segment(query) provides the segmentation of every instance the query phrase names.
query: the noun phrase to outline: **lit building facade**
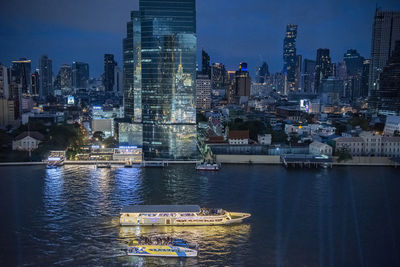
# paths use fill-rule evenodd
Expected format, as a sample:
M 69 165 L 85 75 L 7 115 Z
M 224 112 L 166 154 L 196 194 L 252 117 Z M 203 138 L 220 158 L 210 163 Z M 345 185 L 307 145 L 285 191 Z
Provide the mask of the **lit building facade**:
M 211 108 L 211 80 L 210 80 L 208 75 L 198 75 L 196 81 L 196 95 L 197 103 L 196 105 L 197 109 L 206 110 Z
M 318 93 L 320 89 L 321 81 L 324 79 L 326 79 L 333 74 L 332 66 L 331 61 L 330 54 L 330 50 L 328 49 L 323 49 L 321 48 L 317 50 L 317 54 L 315 72 L 315 83 L 314 85 L 315 93 Z
M 296 63 L 297 59 L 296 54 L 296 46 L 297 30 L 298 26 L 291 24 L 287 25 L 286 34 L 284 39 L 283 54 L 283 60 L 284 62 L 283 71 L 287 76 L 288 89 L 291 91 L 296 91 Z
M 193 159 L 197 157 L 196 138 L 196 52 L 197 48 L 195 0 L 181 0 L 177 1 L 161 0 L 139 0 L 139 11 L 131 12 L 131 20 L 128 24 L 127 37 L 124 41 L 124 91 L 125 116 L 135 123 L 141 123 L 144 159 L 175 160 Z

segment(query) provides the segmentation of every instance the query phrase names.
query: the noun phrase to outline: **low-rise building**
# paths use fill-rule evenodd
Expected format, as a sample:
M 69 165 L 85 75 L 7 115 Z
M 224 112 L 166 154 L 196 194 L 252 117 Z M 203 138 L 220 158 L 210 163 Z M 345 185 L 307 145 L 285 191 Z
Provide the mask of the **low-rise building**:
M 340 137 L 335 139 L 336 143 L 336 152 L 342 148 L 346 148 L 352 156 L 357 156 L 396 157 L 400 157 L 400 137 L 396 136 L 394 137 L 384 136 L 371 132 L 362 132 L 359 137 Z
M 386 135 L 393 136 L 395 133 L 400 134 L 400 116 L 388 115 L 386 119 L 386 121 L 384 129 L 384 134 Z
M 262 145 L 271 145 L 272 141 L 272 135 L 270 134 L 266 134 L 262 135 L 258 135 L 258 143 Z
M 247 130 L 243 130 L 245 131 L 229 131 L 228 140 L 229 144 L 232 145 L 245 145 L 249 144 L 249 131 Z
M 309 146 L 309 153 L 315 155 L 324 155 L 331 156 L 332 154 L 332 147 L 326 144 L 317 141 L 313 141 Z
M 38 145 L 44 140 L 44 136 L 41 133 L 37 132 L 24 132 L 19 135 L 15 137 L 12 143 L 12 148 L 13 150 L 26 151 L 32 151 L 38 148 Z

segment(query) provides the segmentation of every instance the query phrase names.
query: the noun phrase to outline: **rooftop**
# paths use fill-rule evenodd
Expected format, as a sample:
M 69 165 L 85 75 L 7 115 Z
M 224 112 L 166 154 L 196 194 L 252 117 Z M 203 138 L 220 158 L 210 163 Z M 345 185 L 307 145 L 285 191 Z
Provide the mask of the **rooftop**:
M 34 131 L 28 132 L 26 131 L 22 133 L 15 137 L 14 140 L 17 141 L 23 139 L 28 136 L 29 136 L 37 140 L 42 141 L 44 140 L 44 136 L 40 133 L 36 131 Z
M 132 205 L 134 206 L 129 206 L 122 208 L 121 213 L 161 213 L 166 212 L 164 213 L 175 212 L 200 212 L 200 206 L 196 205 Z
M 236 131 L 229 131 L 229 137 L 227 138 L 232 139 L 247 139 L 251 138 L 249 136 L 249 131 L 247 130 L 243 130 L 239 131 L 240 130 Z

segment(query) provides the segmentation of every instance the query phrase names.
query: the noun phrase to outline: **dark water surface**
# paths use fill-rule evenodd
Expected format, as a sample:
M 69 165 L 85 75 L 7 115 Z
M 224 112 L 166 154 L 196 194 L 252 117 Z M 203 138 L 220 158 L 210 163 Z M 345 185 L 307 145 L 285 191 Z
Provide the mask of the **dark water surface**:
M 321 170 L 307 169 L 287 170 L 279 166 L 246 166 L 224 165 L 221 171 L 214 173 L 197 172 L 191 166 L 171 166 L 163 169 L 153 168 L 131 168 L 96 169 L 86 166 L 69 166 L 48 170 L 41 166 L 29 167 L 0 167 L 0 266 L 31 266 L 70 265 L 105 266 L 133 265 L 224 266 L 400 266 L 400 169 L 373 167 L 339 167 Z M 232 226 L 173 227 L 120 227 L 118 223 L 119 209 L 129 204 L 198 204 L 204 207 L 220 207 L 230 211 L 249 212 L 253 215 L 246 223 Z M 195 259 L 182 259 L 142 258 L 125 256 L 121 249 L 126 242 L 137 236 L 153 233 L 165 233 L 200 243 L 200 256 Z

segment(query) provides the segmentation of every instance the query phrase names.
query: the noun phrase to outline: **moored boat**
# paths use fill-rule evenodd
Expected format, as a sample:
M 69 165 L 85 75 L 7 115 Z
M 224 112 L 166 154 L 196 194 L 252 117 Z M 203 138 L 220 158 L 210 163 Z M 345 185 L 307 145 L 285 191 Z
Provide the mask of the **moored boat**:
M 191 244 L 186 241 L 182 239 L 177 239 L 169 237 L 142 237 L 130 243 L 127 250 L 127 255 L 133 256 L 172 257 L 196 257 L 198 254 L 198 249 L 197 245 Z
M 217 209 L 201 208 L 197 205 L 136 205 L 134 206 L 127 206 L 122 209 L 120 215 L 120 225 L 125 226 L 154 225 L 194 226 L 199 225 L 221 225 L 239 223 L 252 215 L 248 213 L 229 212 L 222 209 Z
M 196 170 L 205 171 L 218 171 L 220 169 L 220 165 L 217 163 L 211 163 L 203 162 L 205 163 L 200 163 L 196 164 Z

